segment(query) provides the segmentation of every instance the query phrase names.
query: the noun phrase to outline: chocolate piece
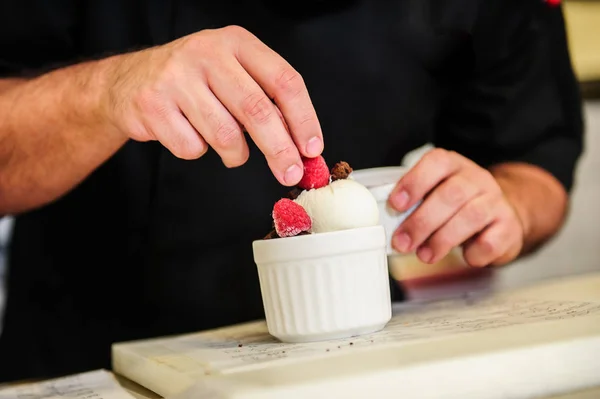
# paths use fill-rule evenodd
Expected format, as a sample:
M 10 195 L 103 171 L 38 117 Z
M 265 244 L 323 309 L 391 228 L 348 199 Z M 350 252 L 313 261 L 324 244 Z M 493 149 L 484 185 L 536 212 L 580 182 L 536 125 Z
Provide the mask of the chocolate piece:
M 293 200 L 297 198 L 303 190 L 297 187 L 294 187 L 288 194 L 288 198 Z
M 268 239 L 274 239 L 281 238 L 277 233 L 275 229 L 274 229 L 266 235 L 263 239 L 267 240 Z M 295 236 L 299 236 L 311 234 L 311 233 L 307 231 L 303 231 L 299 233 Z
M 332 181 L 347 179 L 353 170 L 347 162 L 342 161 L 337 163 L 336 163 L 331 170 L 331 175 Z
M 277 233 L 275 229 L 274 229 L 268 233 L 264 238 L 265 239 L 271 239 L 280 238 Z

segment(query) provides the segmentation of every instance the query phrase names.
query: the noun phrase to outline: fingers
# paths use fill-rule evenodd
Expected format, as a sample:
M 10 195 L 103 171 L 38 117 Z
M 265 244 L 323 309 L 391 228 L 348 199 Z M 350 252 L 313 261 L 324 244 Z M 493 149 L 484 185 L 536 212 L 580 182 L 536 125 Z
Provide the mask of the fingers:
M 423 262 L 430 263 L 434 263 L 438 261 L 448 254 L 452 249 L 459 246 L 494 222 L 496 215 L 496 208 L 499 204 L 499 199 L 487 195 L 482 195 L 470 201 L 464 206 L 446 223 L 433 233 L 429 239 L 421 246 L 417 249 L 417 255 Z M 504 250 L 504 246 L 502 248 L 494 250 Z
M 146 53 L 154 56 L 145 60 L 156 68 L 145 71 L 145 63 L 139 63 L 146 79 L 131 88 L 133 98 L 157 95 L 173 103 L 163 116 L 153 117 L 157 110 L 154 103 L 141 112 L 142 118 L 128 122 L 135 118 L 125 118 L 124 129 L 130 132 L 130 137 L 143 141 L 157 138 L 178 156 L 188 159 L 196 158 L 205 152 L 209 144 L 220 155 L 225 165 L 235 167 L 245 163 L 249 153 L 244 134 L 246 130 L 264 155 L 274 175 L 281 184 L 292 186 L 299 182 L 303 174 L 301 156 L 314 157 L 323 151 L 323 138 L 317 116 L 301 76 L 281 57 L 240 26 L 198 32 Z M 132 73 L 130 64 L 122 73 Z
M 221 102 L 238 121 L 242 123 L 254 141 L 265 156 L 274 175 L 282 185 L 293 186 L 299 182 L 303 174 L 303 170 L 299 151 L 278 114 L 275 106 L 260 87 L 248 74 L 240 64 L 232 61 L 224 64 L 219 68 L 207 71 L 209 87 Z
M 462 207 L 478 195 L 480 191 L 476 183 L 469 180 L 463 175 L 453 175 L 439 185 L 414 212 L 402 224 L 396 232 L 393 242 L 396 249 L 401 252 L 409 252 L 413 251 L 429 238 L 431 235 L 459 213 Z
M 401 252 L 415 252 L 422 262 L 429 263 L 438 262 L 454 248 L 462 245 L 467 263 L 476 266 L 484 266 L 492 264 L 504 264 L 515 258 L 521 252 L 523 237 L 523 228 L 514 210 L 503 194 L 502 190 L 491 173 L 456 153 L 439 149 L 435 149 L 426 154 L 397 184 L 389 198 L 390 205 L 400 211 L 405 211 L 422 199 L 423 203 L 399 226 L 392 238 L 392 247 Z
M 200 135 L 181 112 L 175 103 L 161 101 L 152 97 L 148 97 L 139 103 L 146 118 L 143 122 L 143 127 L 148 133 L 152 137 L 159 141 L 174 155 L 179 158 L 188 160 L 200 158 L 208 149 L 208 145 Z
M 249 156 L 249 150 L 240 125 L 209 89 L 206 85 L 190 83 L 179 95 L 179 105 L 184 114 L 209 145 L 219 154 L 225 166 L 230 167 L 236 167 L 244 164 Z
M 522 249 L 522 234 L 514 233 L 520 231 L 514 218 L 505 217 L 494 222 L 487 228 L 467 242 L 463 248 L 463 257 L 468 264 L 474 267 L 480 267 L 496 265 L 502 265 L 516 258 Z
M 399 211 L 405 211 L 415 204 L 440 183 L 445 179 L 459 171 L 464 163 L 459 155 L 452 152 L 441 149 L 434 149 L 424 155 L 418 163 L 402 177 L 390 195 L 389 201 L 391 206 Z
M 238 60 L 245 69 L 275 102 L 281 111 L 296 145 L 302 155 L 309 157 L 314 157 L 320 155 L 323 149 L 323 136 L 316 112 L 310 98 L 308 91 L 301 75 L 279 55 L 252 35 L 246 35 L 237 52 Z

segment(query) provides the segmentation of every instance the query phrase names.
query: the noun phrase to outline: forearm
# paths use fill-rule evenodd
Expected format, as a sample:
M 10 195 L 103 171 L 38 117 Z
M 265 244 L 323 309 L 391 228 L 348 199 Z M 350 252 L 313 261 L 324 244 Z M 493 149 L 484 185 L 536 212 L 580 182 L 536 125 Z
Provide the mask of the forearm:
M 126 137 L 103 118 L 102 105 L 106 73 L 110 60 L 77 65 L 51 72 L 33 79 L 0 79 L 0 214 L 13 214 L 37 207 L 57 199 L 79 183 L 126 142 Z
M 524 233 L 524 243 L 521 255 L 525 255 L 534 251 L 556 234 L 563 224 L 568 210 L 568 195 L 561 183 L 550 174 L 538 167 L 522 163 L 505 163 L 494 166 L 490 169 L 508 200 L 513 206 L 523 225 Z

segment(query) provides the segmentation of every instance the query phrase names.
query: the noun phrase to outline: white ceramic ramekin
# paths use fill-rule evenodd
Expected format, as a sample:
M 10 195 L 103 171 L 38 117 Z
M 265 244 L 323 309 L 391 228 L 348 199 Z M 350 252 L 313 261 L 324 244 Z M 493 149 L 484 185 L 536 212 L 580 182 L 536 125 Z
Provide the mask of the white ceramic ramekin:
M 254 258 L 257 265 L 267 325 L 270 334 L 284 342 L 306 342 L 344 338 L 382 330 L 391 318 L 391 305 L 386 250 L 386 236 L 382 225 L 340 231 L 258 241 L 253 242 Z
M 400 179 L 406 172 L 409 169 L 405 167 L 382 167 L 376 168 L 357 170 L 352 173 L 352 178 L 367 187 L 375 198 L 378 204 L 380 217 L 380 222 L 385 229 L 387 237 L 387 253 L 391 255 L 397 253 L 392 249 L 391 240 L 394 232 L 398 227 L 420 204 L 420 202 L 416 204 L 408 210 L 404 212 L 399 212 L 389 206 L 387 201 L 392 190 Z

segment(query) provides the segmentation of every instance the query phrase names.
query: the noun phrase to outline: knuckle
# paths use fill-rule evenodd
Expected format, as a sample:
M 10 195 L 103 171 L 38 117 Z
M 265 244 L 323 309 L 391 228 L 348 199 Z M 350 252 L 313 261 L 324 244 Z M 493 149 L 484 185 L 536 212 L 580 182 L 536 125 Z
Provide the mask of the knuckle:
M 441 253 L 445 253 L 452 249 L 456 245 L 450 237 L 447 234 L 439 233 L 433 236 L 430 240 L 430 245 L 436 252 Z
M 496 180 L 492 173 L 487 169 L 483 168 L 479 168 L 479 173 L 478 178 L 487 183 L 491 182 L 495 183 Z
M 176 157 L 186 160 L 191 160 L 196 159 L 202 156 L 206 152 L 207 148 L 200 140 L 181 140 L 176 144 L 173 152 Z
M 196 65 L 199 69 L 197 72 L 201 71 L 206 73 L 210 67 L 219 61 L 228 50 L 232 41 L 225 35 L 214 29 L 206 29 L 189 36 L 185 38 L 181 47 L 181 51 L 176 52 L 174 55 L 175 61 L 180 65 Z
M 248 161 L 249 157 L 249 153 L 248 151 L 244 151 L 237 154 L 237 156 L 228 158 L 226 162 L 226 166 L 229 168 L 235 168 L 243 165 Z
M 171 88 L 175 87 L 177 85 L 177 81 L 182 74 L 178 71 L 179 67 L 175 65 L 175 61 L 168 61 L 164 66 L 161 72 L 159 73 L 158 78 L 154 84 L 154 91 L 160 93 L 164 93 Z
M 440 148 L 435 148 L 423 156 L 424 160 L 429 163 L 434 167 L 445 171 L 450 169 L 451 163 L 451 158 L 448 151 L 444 149 Z
M 465 260 L 470 266 L 475 267 L 483 267 L 487 265 L 488 263 L 484 258 L 480 256 L 476 256 L 468 252 L 465 256 L 464 254 Z
M 162 64 L 161 76 L 164 81 L 171 81 L 177 78 L 180 74 L 180 70 L 182 69 L 181 59 L 181 51 L 176 47 L 168 52 L 165 56 L 164 60 Z
M 229 35 L 238 36 L 247 35 L 249 32 L 244 28 L 238 25 L 228 25 L 228 26 L 221 28 L 221 31 Z
M 489 193 L 493 196 L 497 198 L 500 198 L 504 196 L 504 192 L 499 184 L 497 183 L 493 177 L 491 178 L 494 179 L 491 183 L 489 187 Z
M 250 118 L 255 123 L 261 125 L 267 123 L 272 118 L 274 111 L 273 103 L 263 94 L 254 92 L 245 97 L 242 103 L 242 112 Z
M 317 125 L 318 127 L 318 119 L 316 115 L 317 114 L 306 114 L 301 117 L 298 123 L 300 126 L 311 125 Z
M 480 168 L 481 178 L 483 178 L 489 180 L 495 180 L 494 176 L 493 175 L 490 170 L 484 168 Z
M 442 149 L 446 154 L 449 158 L 455 158 L 462 157 L 459 153 L 454 150 L 450 150 Z
M 134 97 L 133 101 L 139 111 L 144 114 L 162 118 L 166 117 L 168 113 L 169 109 L 165 101 L 162 100 L 162 96 L 159 90 L 147 88 L 141 91 Z
M 215 144 L 220 147 L 227 147 L 232 145 L 240 139 L 241 134 L 241 130 L 237 124 L 227 123 L 220 123 L 217 127 L 215 131 Z
M 480 202 L 474 202 L 465 208 L 465 213 L 466 218 L 471 224 L 476 225 L 484 225 L 488 220 L 489 215 L 489 211 L 487 207 Z
M 139 141 L 156 140 L 157 138 L 153 132 L 137 119 L 132 118 L 130 119 L 126 119 L 124 123 L 125 129 L 130 138 Z
M 295 147 L 291 144 L 285 143 L 286 144 L 274 145 L 269 156 L 270 157 L 276 159 L 288 159 L 293 157 L 297 151 Z
M 248 160 L 249 158 L 249 153 L 247 152 L 246 151 L 243 155 L 238 158 L 237 163 L 238 166 L 244 165 Z
M 480 249 L 481 253 L 485 254 L 487 259 L 491 259 L 492 260 L 501 255 L 500 252 L 500 247 L 496 241 L 490 235 L 484 234 L 477 239 L 477 243 Z
M 500 196 L 504 194 L 501 187 L 494 176 L 491 171 L 481 168 L 481 179 L 484 183 L 486 188 L 489 193 L 495 196 Z
M 202 54 L 204 55 L 208 54 L 212 51 L 213 47 L 212 41 L 210 39 L 213 33 L 209 31 L 203 31 L 196 34 L 190 36 L 185 39 L 182 46 L 183 49 L 192 53 Z M 201 60 L 207 58 L 209 57 L 202 57 Z
M 417 234 L 422 233 L 427 231 L 429 227 L 429 221 L 426 215 L 419 212 L 412 215 L 404 224 L 406 225 L 406 229 L 411 231 L 413 234 Z
M 276 90 L 278 94 L 284 95 L 292 97 L 301 94 L 305 87 L 302 76 L 290 66 L 285 66 L 281 68 L 281 69 L 275 79 L 275 84 Z
M 433 161 L 438 161 L 447 157 L 448 157 L 449 152 L 446 150 L 442 148 L 434 148 L 429 151 L 422 157 L 427 158 L 428 158 Z
M 449 181 L 440 192 L 441 201 L 448 205 L 459 205 L 464 203 L 467 199 L 467 193 L 464 185 L 459 182 L 455 182 Z

